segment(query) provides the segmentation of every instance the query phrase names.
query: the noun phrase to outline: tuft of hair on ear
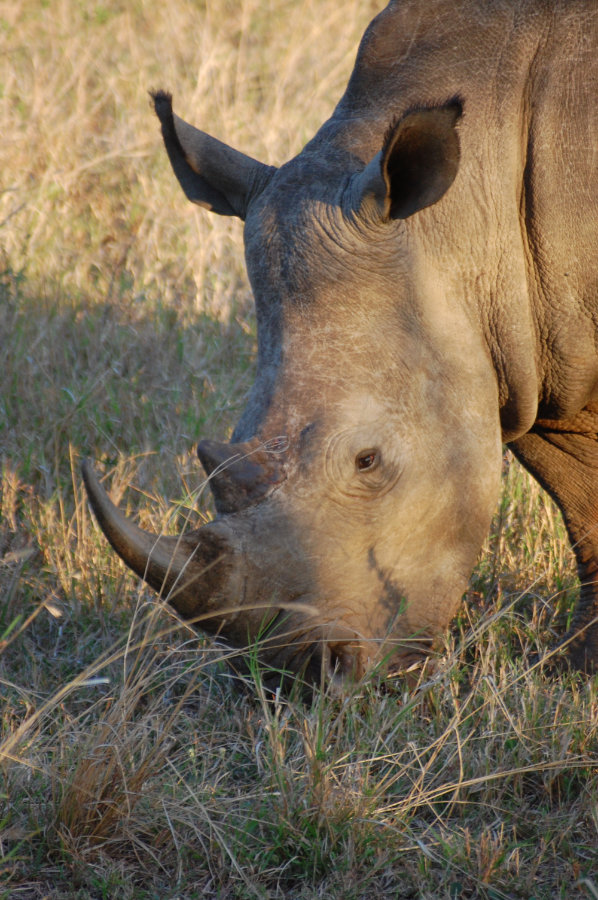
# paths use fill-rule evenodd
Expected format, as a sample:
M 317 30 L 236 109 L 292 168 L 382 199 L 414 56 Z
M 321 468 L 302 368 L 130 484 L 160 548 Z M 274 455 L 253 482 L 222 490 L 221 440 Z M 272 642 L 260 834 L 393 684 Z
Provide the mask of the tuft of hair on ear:
M 161 89 L 155 90 L 149 89 L 149 94 L 153 108 L 161 122 L 171 119 L 173 114 L 172 105 L 172 95 L 171 93 Z
M 184 169 L 179 168 L 182 162 L 196 172 L 195 168 L 191 163 L 186 152 L 182 146 L 175 127 L 171 93 L 161 89 L 156 91 L 149 91 L 154 110 L 160 122 L 163 137 L 166 148 L 177 177 L 185 177 Z M 187 179 L 182 187 L 187 193 Z

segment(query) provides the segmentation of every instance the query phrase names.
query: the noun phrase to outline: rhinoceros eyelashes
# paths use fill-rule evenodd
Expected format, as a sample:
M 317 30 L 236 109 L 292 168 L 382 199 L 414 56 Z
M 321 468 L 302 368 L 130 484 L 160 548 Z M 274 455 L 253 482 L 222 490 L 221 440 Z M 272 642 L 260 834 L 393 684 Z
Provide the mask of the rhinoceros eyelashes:
M 380 453 L 375 449 L 368 449 L 357 454 L 355 461 L 356 470 L 359 472 L 375 469 L 378 465 L 380 460 Z

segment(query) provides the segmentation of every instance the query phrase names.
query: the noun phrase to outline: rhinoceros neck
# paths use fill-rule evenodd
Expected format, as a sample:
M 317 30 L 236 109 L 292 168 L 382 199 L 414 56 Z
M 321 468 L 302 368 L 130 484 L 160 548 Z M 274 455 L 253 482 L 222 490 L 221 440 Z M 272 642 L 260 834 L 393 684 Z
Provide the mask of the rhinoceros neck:
M 358 171 L 379 149 L 387 124 L 411 107 L 430 105 L 458 94 L 464 100 L 464 116 L 460 125 L 461 169 L 455 186 L 435 209 L 422 212 L 418 226 L 431 265 L 448 257 L 461 275 L 461 302 L 474 311 L 482 325 L 497 377 L 504 438 L 509 441 L 531 428 L 539 402 L 543 414 L 571 413 L 595 397 L 598 371 L 592 335 L 597 324 L 590 310 L 598 274 L 592 207 L 598 194 L 598 172 L 588 151 L 598 141 L 598 63 L 585 37 L 595 27 L 598 10 L 593 0 L 571 4 L 555 31 L 555 18 L 546 2 L 482 4 L 474 0 L 456 5 L 450 0 L 438 0 L 430 4 L 405 0 L 391 4 L 374 19 L 363 38 L 349 85 L 332 116 L 306 148 L 307 153 L 333 158 Z M 574 355 L 581 368 L 574 374 L 562 367 Z M 575 236 L 576 254 L 572 259 L 565 235 Z M 463 36 L 475 26 L 475 33 L 465 54 Z M 544 334 L 557 334 L 556 346 L 548 346 Z M 566 55 L 558 50 L 565 44 L 571 49 Z M 567 173 L 578 172 L 573 184 Z

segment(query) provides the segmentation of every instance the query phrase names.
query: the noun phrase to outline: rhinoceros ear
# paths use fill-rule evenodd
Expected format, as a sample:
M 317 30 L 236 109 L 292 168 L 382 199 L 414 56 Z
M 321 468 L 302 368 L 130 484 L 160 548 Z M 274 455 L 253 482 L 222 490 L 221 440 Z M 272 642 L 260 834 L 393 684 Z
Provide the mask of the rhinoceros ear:
M 151 92 L 156 113 L 160 119 L 164 143 L 173 169 L 188 199 L 201 206 L 222 215 L 234 215 L 244 220 L 251 200 L 261 192 L 273 174 L 275 169 L 237 151 L 185 122 L 173 113 L 171 95 L 163 91 Z
M 437 202 L 448 189 L 456 177 L 460 158 L 459 142 L 456 125 L 462 113 L 462 103 L 456 99 L 443 106 L 411 110 L 390 126 L 385 136 L 383 149 L 369 163 L 359 177 L 357 188 L 360 208 L 375 203 L 383 219 L 404 219 Z

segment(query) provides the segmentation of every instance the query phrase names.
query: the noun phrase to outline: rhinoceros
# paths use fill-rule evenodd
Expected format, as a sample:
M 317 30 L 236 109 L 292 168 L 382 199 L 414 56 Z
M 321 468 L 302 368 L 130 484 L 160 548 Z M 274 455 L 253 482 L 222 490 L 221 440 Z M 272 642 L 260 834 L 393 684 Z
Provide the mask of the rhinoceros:
M 368 25 L 346 91 L 331 116 L 295 158 L 278 168 L 259 163 L 174 115 L 169 93 L 152 95 L 171 165 L 188 199 L 211 211 L 244 219 L 246 264 L 256 303 L 258 344 L 256 380 L 230 443 L 202 440 L 197 451 L 212 488 L 217 515 L 213 521 L 178 538 L 146 534 L 111 504 L 88 464 L 84 469 L 87 491 L 102 530 L 124 562 L 171 602 L 178 612 L 243 649 L 260 637 L 262 660 L 270 668 L 341 686 L 374 666 L 402 669 L 425 657 L 455 614 L 491 521 L 499 493 L 504 443 L 559 504 L 577 559 L 581 590 L 568 645 L 571 662 L 588 672 L 598 668 L 598 227 L 598 4 L 591 0 L 393 0 Z

